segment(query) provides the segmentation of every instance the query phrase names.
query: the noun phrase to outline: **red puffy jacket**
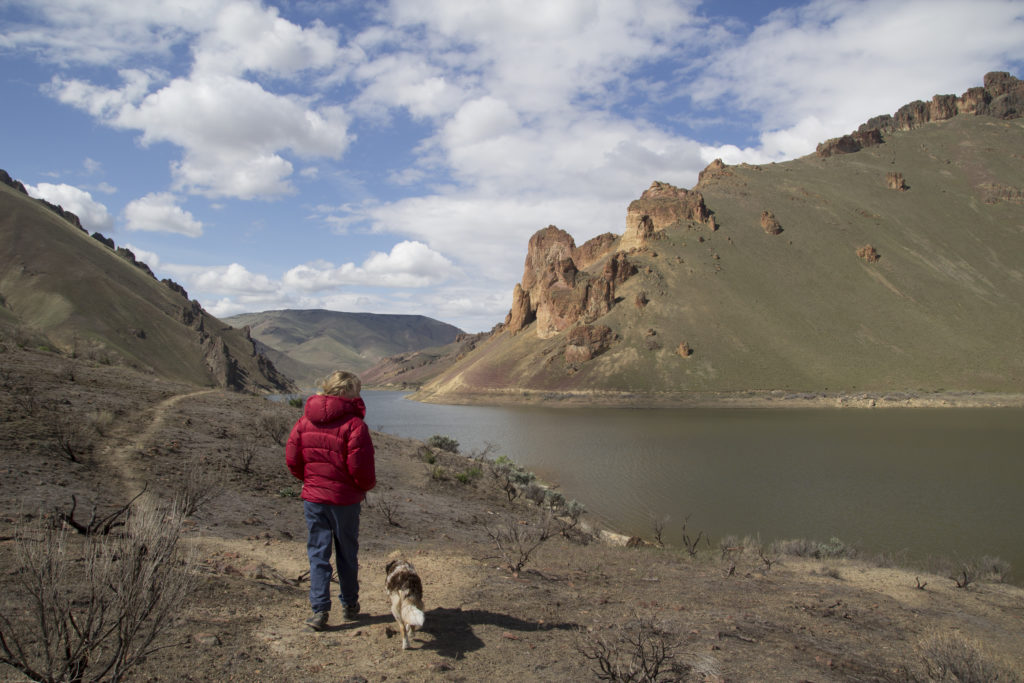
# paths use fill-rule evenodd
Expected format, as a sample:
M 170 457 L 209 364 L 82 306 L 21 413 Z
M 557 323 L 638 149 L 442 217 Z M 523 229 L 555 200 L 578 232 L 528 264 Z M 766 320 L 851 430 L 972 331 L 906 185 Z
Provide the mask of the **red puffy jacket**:
M 348 505 L 361 502 L 376 483 L 375 474 L 374 449 L 368 428 L 363 420 L 365 416 L 365 404 L 361 398 L 353 399 L 330 395 L 313 395 L 306 402 L 303 415 L 294 425 L 286 445 L 286 464 L 293 475 L 303 481 L 301 499 L 315 503 L 338 505 Z

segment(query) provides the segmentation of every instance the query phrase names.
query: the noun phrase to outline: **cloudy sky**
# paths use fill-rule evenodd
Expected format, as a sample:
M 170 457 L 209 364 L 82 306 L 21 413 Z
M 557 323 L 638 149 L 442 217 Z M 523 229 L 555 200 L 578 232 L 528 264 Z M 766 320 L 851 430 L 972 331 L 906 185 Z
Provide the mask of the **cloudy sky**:
M 220 0 L 0 0 L 0 166 L 40 196 L 77 213 L 86 227 L 130 248 L 161 277 L 172 277 L 216 316 L 289 307 L 424 314 L 475 333 L 503 320 L 522 269 L 529 235 L 551 223 L 571 232 L 579 243 L 604 231 L 623 232 L 627 204 L 655 180 L 692 188 L 701 169 L 718 156 L 728 163 L 781 161 L 811 153 L 819 141 L 849 132 L 870 117 L 937 93 L 961 94 L 993 69 L 1024 75 L 1024 0 L 822 0 L 806 3 L 729 0 L 342 0 L 336 2 Z

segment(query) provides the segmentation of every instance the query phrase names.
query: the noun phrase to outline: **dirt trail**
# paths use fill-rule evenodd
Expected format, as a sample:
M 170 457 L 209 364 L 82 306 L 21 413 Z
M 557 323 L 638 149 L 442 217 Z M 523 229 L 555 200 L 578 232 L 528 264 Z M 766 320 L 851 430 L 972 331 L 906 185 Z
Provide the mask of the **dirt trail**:
M 134 457 L 148 446 L 163 427 L 170 410 L 184 399 L 192 399 L 219 391 L 213 388 L 172 396 L 158 403 L 151 409 L 142 415 L 139 421 L 134 420 L 120 423 L 108 439 L 109 458 L 108 463 L 118 475 L 126 492 L 134 495 L 144 486 L 141 478 L 134 468 Z M 146 420 L 145 427 L 138 431 L 141 420 Z M 112 445 L 121 442 L 119 446 Z

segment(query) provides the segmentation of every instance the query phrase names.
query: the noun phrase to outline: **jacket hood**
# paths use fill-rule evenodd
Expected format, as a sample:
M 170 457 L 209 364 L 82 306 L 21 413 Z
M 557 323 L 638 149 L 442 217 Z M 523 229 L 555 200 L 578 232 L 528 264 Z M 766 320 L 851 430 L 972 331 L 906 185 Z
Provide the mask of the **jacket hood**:
M 324 395 L 318 394 L 309 397 L 306 402 L 303 414 L 313 423 L 319 425 L 333 423 L 351 416 L 364 418 L 366 411 L 365 404 L 361 398 L 348 398 L 331 395 Z

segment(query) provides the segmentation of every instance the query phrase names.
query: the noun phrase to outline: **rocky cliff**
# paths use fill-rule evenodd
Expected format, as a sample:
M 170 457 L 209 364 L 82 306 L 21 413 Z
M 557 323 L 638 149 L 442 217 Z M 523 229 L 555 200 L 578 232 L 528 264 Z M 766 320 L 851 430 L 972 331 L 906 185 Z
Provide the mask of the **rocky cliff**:
M 1024 117 L 1024 82 L 1006 72 L 990 72 L 983 77 L 983 86 L 970 88 L 959 97 L 950 94 L 936 95 L 928 102 L 918 100 L 902 106 L 895 113 L 873 117 L 859 127 L 855 132 L 820 143 L 817 147 L 817 154 L 822 157 L 856 152 L 864 148 L 882 143 L 885 135 L 898 131 L 907 131 L 929 123 L 949 120 L 958 115 L 985 116 L 1006 120 Z
M 535 334 L 542 338 L 548 338 L 564 331 L 578 323 L 589 323 L 607 313 L 615 303 L 615 288 L 636 271 L 622 252 L 613 253 L 617 240 L 609 234 L 599 236 L 577 248 L 571 235 L 555 226 L 549 226 L 534 234 L 529 242 L 522 281 L 514 287 L 512 308 L 506 318 L 505 327 L 510 334 L 517 334 L 530 324 L 535 323 Z M 598 273 L 587 272 L 596 264 L 602 264 Z

